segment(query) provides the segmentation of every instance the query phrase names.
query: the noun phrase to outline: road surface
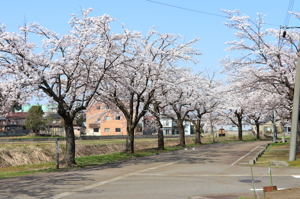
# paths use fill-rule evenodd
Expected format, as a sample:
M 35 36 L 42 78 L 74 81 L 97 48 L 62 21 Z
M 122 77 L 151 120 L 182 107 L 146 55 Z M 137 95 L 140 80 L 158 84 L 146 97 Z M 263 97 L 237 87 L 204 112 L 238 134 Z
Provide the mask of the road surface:
M 25 199 L 122 199 L 202 199 L 215 198 L 211 195 L 216 195 L 223 194 L 221 198 L 225 198 L 224 194 L 238 193 L 251 193 L 252 188 L 250 167 L 239 165 L 243 160 L 247 158 L 247 153 L 265 142 L 234 142 L 232 143 L 222 143 L 206 145 L 190 149 L 172 152 L 144 158 L 140 158 L 120 163 L 111 164 L 103 166 L 66 172 L 47 173 L 8 179 L 4 179 L 0 180 L 0 198 Z M 274 184 L 281 188 L 295 187 L 300 185 L 300 169 L 284 168 L 272 168 Z M 259 189 L 270 184 L 268 174 L 268 169 L 261 167 L 253 167 L 255 178 L 255 187 Z

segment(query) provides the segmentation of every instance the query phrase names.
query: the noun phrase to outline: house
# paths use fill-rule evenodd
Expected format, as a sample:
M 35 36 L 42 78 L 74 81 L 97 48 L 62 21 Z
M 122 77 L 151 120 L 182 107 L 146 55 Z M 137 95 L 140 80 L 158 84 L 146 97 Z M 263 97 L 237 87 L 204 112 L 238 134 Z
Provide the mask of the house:
M 26 112 L 11 112 L 1 117 L 0 120 L 0 131 L 3 132 L 15 133 L 19 133 L 23 134 L 24 133 L 28 133 L 28 132 L 25 127 L 25 122 L 27 114 Z
M 45 114 L 45 120 L 46 118 L 45 126 L 45 130 L 41 132 L 42 134 L 54 136 L 65 136 L 65 133 L 63 120 L 61 117 L 61 116 L 54 112 L 48 112 L 46 113 Z
M 151 135 L 156 134 L 158 129 L 157 128 L 158 124 L 157 126 L 156 118 L 154 116 L 150 115 L 147 115 L 143 117 L 143 135 Z
M 86 135 L 104 136 L 111 135 L 127 135 L 127 123 L 125 118 L 122 112 L 118 111 L 119 110 L 109 108 L 106 104 L 100 103 L 96 103 L 87 108 L 86 115 Z
M 39 133 L 46 135 L 57 136 L 65 136 L 64 122 L 62 117 L 56 112 L 56 109 L 47 109 L 51 112 L 46 112 L 44 116 L 46 121 L 45 129 Z M 77 126 L 74 120 L 73 130 L 74 128 L 74 133 L 76 137 L 80 137 L 84 132 L 84 125 L 82 126 Z
M 164 135 L 176 135 L 180 132 L 178 132 L 177 124 L 175 120 L 169 117 L 165 116 L 161 116 L 160 119 L 160 121 L 163 127 L 162 130 Z M 157 126 L 155 117 L 151 116 L 145 116 L 143 119 L 144 128 L 143 130 L 143 134 L 146 135 L 157 134 Z M 184 121 L 184 125 L 185 135 L 190 135 L 194 133 L 192 123 L 189 121 Z
M 269 122 L 266 122 L 260 125 L 260 132 L 265 135 L 265 134 L 267 135 L 271 135 L 273 132 L 273 125 L 272 121 L 267 121 Z M 284 125 L 286 126 L 281 126 L 283 125 L 279 122 L 274 123 L 276 124 L 277 132 L 280 133 L 284 132 L 285 133 L 290 133 L 291 131 L 291 125 L 289 124 Z
M 160 120 L 163 126 L 163 131 L 164 135 L 174 135 L 179 134 L 176 121 L 175 120 L 171 118 L 166 116 L 162 116 Z M 184 121 L 184 127 L 185 135 L 190 135 L 194 133 L 193 130 L 193 126 L 191 122 L 189 121 Z

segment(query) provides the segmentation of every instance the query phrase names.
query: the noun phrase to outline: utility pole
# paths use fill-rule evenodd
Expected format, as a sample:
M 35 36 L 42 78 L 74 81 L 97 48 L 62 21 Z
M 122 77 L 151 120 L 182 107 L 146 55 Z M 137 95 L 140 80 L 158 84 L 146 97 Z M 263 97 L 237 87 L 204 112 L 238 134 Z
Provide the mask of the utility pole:
M 298 57 L 296 67 L 295 81 L 294 92 L 293 100 L 292 119 L 292 130 L 290 140 L 289 160 L 289 161 L 293 161 L 296 160 L 297 150 L 297 139 L 300 133 L 300 120 L 299 116 L 300 106 L 300 56 L 298 51 L 297 55 Z M 286 34 L 286 29 L 289 29 L 300 28 L 300 27 L 280 27 L 284 29 L 283 33 L 283 37 L 285 37 L 287 33 Z M 300 46 L 300 42 L 298 46 L 299 48 Z
M 298 52 L 298 58 L 296 68 L 295 83 L 293 101 L 292 120 L 292 130 L 290 140 L 290 146 L 289 157 L 289 161 L 293 161 L 296 160 L 297 146 L 297 138 L 299 134 L 300 128 L 299 117 L 300 105 L 299 101 L 300 103 L 300 57 Z

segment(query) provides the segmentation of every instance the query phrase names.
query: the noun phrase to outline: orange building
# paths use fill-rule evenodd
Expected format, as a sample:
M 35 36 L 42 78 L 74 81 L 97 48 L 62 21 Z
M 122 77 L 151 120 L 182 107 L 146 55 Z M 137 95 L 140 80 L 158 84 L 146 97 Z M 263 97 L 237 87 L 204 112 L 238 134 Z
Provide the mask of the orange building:
M 109 109 L 107 105 L 100 103 L 96 103 L 88 108 L 86 114 L 86 135 L 103 135 L 101 136 L 110 135 L 127 135 L 127 131 L 126 129 L 127 127 L 126 120 L 122 112 L 116 110 L 110 109 Z

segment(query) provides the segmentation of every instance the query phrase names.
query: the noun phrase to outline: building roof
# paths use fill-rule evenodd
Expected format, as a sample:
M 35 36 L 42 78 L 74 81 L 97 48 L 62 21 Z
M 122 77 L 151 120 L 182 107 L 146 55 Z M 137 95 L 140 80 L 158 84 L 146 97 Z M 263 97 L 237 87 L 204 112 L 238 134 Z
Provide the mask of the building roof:
M 27 114 L 26 112 L 10 112 L 12 113 L 8 113 L 6 116 L 6 118 L 15 119 L 22 119 L 26 118 Z

